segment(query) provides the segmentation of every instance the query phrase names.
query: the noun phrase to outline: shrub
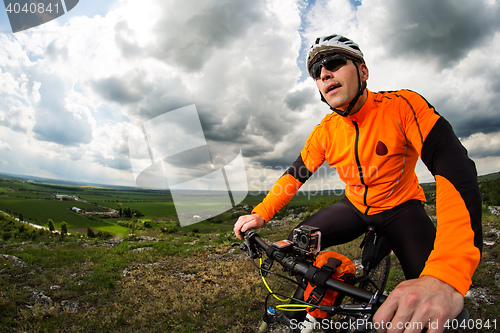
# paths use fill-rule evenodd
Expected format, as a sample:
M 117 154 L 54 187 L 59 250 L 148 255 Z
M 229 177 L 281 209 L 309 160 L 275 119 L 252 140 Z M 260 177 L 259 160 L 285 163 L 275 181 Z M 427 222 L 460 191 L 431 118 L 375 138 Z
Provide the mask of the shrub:
M 94 232 L 91 228 L 87 228 L 87 236 L 90 238 L 95 238 L 96 236 Z
M 67 234 L 68 232 L 67 226 L 67 222 L 63 221 L 61 224 L 61 233 L 63 236 Z
M 48 219 L 48 226 L 51 233 L 55 231 L 55 228 L 54 223 L 52 219 Z
M 113 236 L 110 232 L 104 231 L 98 231 L 98 233 L 96 235 L 97 238 L 102 239 L 109 239 L 113 237 Z
M 481 192 L 483 201 L 486 205 L 495 206 L 499 206 L 500 204 L 500 178 L 498 179 L 486 181 L 481 183 Z
M 4 241 L 6 241 L 10 239 L 11 237 L 12 239 L 12 233 L 9 231 L 5 231 L 4 233 L 3 231 L 2 237 Z

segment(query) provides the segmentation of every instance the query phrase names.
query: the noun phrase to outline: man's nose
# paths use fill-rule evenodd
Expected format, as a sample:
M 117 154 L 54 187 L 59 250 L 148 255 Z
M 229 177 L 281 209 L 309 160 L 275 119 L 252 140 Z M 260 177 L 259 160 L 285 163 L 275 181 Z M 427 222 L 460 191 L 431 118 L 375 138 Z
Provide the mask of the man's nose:
M 323 66 L 321 67 L 320 78 L 321 80 L 325 80 L 328 79 L 333 78 L 334 74 L 333 72 L 327 69 Z

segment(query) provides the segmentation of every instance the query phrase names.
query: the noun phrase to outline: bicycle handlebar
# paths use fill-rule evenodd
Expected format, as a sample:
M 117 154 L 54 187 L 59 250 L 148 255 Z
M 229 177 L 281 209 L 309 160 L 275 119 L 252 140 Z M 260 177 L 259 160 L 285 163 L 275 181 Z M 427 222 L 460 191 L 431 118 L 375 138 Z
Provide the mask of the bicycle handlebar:
M 245 232 L 245 241 L 249 251 L 249 255 L 255 259 L 255 253 L 253 253 L 252 244 L 256 244 L 259 248 L 263 249 L 268 257 L 276 261 L 289 271 L 291 275 L 298 275 L 303 277 L 311 283 L 345 294 L 345 295 L 370 304 L 373 305 L 382 303 L 386 298 L 386 296 L 382 295 L 360 288 L 354 286 L 332 278 L 329 278 L 324 282 L 317 279 L 317 275 L 316 274 L 320 269 L 310 264 L 302 262 L 291 256 L 287 256 L 281 251 L 272 245 L 268 245 L 265 241 L 261 239 L 259 235 L 252 230 L 250 230 Z

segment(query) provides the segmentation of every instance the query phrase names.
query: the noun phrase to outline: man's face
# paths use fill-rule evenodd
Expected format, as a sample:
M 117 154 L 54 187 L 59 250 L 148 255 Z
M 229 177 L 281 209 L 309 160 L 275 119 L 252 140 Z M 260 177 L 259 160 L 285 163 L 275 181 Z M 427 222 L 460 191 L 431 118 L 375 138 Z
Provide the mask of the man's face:
M 336 108 L 345 109 L 355 97 L 359 89 L 356 65 L 352 60 L 347 60 L 346 64 L 329 70 L 324 67 L 321 68 L 321 74 L 316 80 L 316 84 L 322 95 L 331 107 Z M 368 80 L 368 70 L 365 64 L 363 63 L 359 65 L 359 74 L 362 82 Z

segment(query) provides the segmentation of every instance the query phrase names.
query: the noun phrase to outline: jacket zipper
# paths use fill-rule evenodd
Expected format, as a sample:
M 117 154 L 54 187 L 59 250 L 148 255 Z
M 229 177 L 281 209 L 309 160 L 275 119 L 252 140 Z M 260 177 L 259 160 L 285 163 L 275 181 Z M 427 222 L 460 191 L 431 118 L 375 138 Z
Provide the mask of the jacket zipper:
M 365 184 L 364 179 L 363 170 L 360 162 L 359 155 L 359 129 L 358 125 L 356 121 L 352 121 L 356 131 L 355 144 L 355 157 L 358 169 L 360 180 L 362 184 L 363 184 L 365 189 L 364 196 L 363 201 L 364 199 L 364 205 L 367 207 L 364 213 L 364 214 L 368 214 L 368 212 L 370 208 L 367 203 L 367 198 L 368 186 Z

